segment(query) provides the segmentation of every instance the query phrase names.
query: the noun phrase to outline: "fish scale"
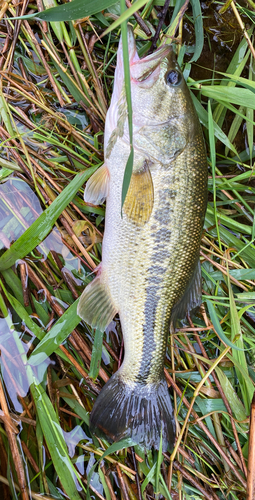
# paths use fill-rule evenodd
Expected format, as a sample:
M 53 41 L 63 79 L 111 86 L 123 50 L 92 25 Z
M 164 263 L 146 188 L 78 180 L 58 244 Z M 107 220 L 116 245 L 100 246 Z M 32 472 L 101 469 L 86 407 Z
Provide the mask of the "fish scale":
M 93 408 L 90 423 L 92 431 L 113 441 L 128 437 L 147 447 L 159 447 L 160 435 L 162 430 L 163 450 L 173 446 L 175 435 L 175 421 L 164 373 L 164 362 L 169 334 L 170 322 L 181 318 L 200 303 L 201 279 L 199 260 L 199 250 L 207 197 L 207 161 L 201 129 L 188 89 L 177 64 L 171 47 L 164 46 L 146 58 L 139 60 L 136 52 L 133 34 L 129 31 L 129 45 L 134 134 L 134 158 L 133 173 L 124 206 L 121 210 L 122 186 L 125 168 L 130 152 L 124 90 L 124 82 L 120 83 L 122 59 L 121 43 L 119 48 L 112 101 L 106 118 L 105 140 L 106 162 L 102 168 L 101 185 L 98 172 L 88 181 L 85 191 L 85 200 L 94 204 L 105 195 L 107 200 L 102 260 L 98 276 L 84 291 L 77 310 L 82 318 L 94 327 L 104 329 L 115 314 L 119 313 L 124 341 L 124 360 L 120 368 L 104 386 Z M 173 70 L 176 84 L 168 84 Z M 91 297 L 95 298 L 93 309 Z

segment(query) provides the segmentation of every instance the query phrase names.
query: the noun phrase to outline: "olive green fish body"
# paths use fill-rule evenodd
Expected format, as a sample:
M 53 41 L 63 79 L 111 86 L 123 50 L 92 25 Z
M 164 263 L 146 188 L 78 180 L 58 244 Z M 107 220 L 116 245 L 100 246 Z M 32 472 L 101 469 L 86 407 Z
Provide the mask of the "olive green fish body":
M 102 263 L 95 291 L 85 291 L 78 313 L 93 326 L 98 326 L 106 315 L 105 323 L 118 311 L 124 339 L 125 353 L 123 364 L 102 390 L 94 406 L 91 418 L 92 430 L 113 440 L 128 437 L 146 446 L 159 446 L 160 434 L 162 429 L 163 449 L 174 443 L 175 425 L 171 404 L 163 371 L 170 321 L 184 316 L 186 312 L 199 304 L 201 282 L 199 262 L 199 249 L 206 205 L 207 187 L 207 165 L 202 133 L 187 86 L 175 61 L 171 48 L 163 47 L 147 59 L 139 61 L 130 41 L 134 138 L 134 161 L 132 178 L 121 216 L 121 197 L 123 177 L 129 153 L 128 128 L 123 87 L 113 91 L 113 98 L 106 123 L 105 152 L 108 175 L 106 217 Z M 169 76 L 181 80 L 169 87 L 165 76 Z M 101 298 L 102 306 L 93 308 L 93 299 Z M 86 191 L 92 190 L 92 180 Z M 115 79 L 120 71 L 117 64 Z

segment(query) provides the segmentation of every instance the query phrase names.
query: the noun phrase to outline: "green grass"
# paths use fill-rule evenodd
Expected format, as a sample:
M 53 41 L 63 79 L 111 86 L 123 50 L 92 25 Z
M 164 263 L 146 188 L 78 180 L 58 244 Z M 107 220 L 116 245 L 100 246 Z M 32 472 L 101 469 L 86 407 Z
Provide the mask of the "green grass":
M 137 8 L 153 36 L 159 21 L 157 15 L 164 4 L 164 0 L 137 0 L 130 9 L 125 9 L 125 2 L 73 0 L 57 7 L 55 2 L 44 4 L 55 8 L 38 14 L 36 3 L 29 4 L 20 25 L 16 18 L 22 12 L 15 2 L 6 3 L 6 14 L 1 23 L 0 44 L 7 47 L 1 62 L 0 117 L 0 334 L 1 368 L 0 407 L 9 409 L 9 415 L 2 417 L 0 431 L 0 485 L 2 498 L 49 498 L 78 500 L 84 498 L 126 499 L 175 498 L 228 500 L 245 498 L 250 406 L 255 384 L 255 249 L 254 116 L 255 102 L 254 59 L 249 45 L 231 7 L 220 10 L 223 4 L 191 0 L 184 14 L 184 0 L 172 0 L 157 44 L 173 42 L 203 128 L 209 164 L 208 204 L 201 246 L 204 306 L 190 324 L 177 329 L 169 342 L 165 366 L 181 436 L 172 454 L 140 449 L 128 440 L 112 445 L 91 437 L 88 425 L 90 412 L 100 389 L 116 369 L 121 351 L 121 336 L 119 322 L 104 335 L 79 321 L 76 311 L 77 298 L 92 278 L 92 271 L 100 263 L 105 206 L 95 207 L 83 202 L 84 183 L 103 162 L 102 138 L 105 116 L 111 97 L 117 46 L 122 31 L 131 141 L 132 146 L 132 115 L 127 61 L 126 20 L 134 27 L 140 54 L 145 54 L 151 42 L 133 16 Z M 255 16 L 251 1 L 245 11 L 236 4 L 244 24 L 249 19 L 248 37 L 252 37 Z M 127 191 L 132 165 L 132 147 L 123 190 L 123 200 Z

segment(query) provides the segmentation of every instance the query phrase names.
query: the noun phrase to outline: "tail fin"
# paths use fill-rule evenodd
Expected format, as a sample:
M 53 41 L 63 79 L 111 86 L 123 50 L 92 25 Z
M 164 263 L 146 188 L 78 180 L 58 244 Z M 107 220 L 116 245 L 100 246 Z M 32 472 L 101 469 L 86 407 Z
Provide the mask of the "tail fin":
M 116 372 L 106 384 L 101 391 L 94 405 L 90 419 L 90 428 L 92 432 L 100 437 L 104 437 L 110 441 L 118 441 L 121 439 L 130 437 L 134 442 L 143 446 L 149 450 L 152 446 L 159 450 L 161 429 L 162 427 L 162 433 L 163 451 L 166 451 L 168 446 L 172 448 L 174 444 L 175 436 L 175 421 L 169 393 L 165 379 L 160 380 L 157 384 L 125 383 L 121 378 L 119 372 Z

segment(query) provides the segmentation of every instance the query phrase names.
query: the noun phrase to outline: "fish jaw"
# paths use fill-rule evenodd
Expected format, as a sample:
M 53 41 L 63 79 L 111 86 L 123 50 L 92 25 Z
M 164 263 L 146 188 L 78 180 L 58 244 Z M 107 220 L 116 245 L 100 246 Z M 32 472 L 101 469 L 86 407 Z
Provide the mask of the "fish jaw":
M 137 60 L 133 60 L 130 64 L 131 85 L 132 83 L 142 88 L 150 88 L 157 80 L 159 76 L 160 72 L 160 68 L 162 60 L 168 57 L 172 54 L 172 46 L 164 45 L 155 52 L 141 59 Z

